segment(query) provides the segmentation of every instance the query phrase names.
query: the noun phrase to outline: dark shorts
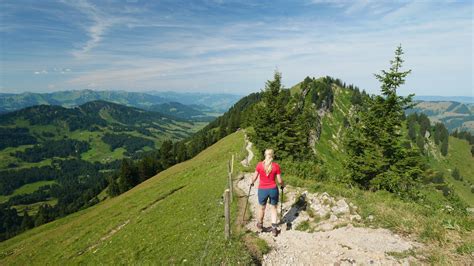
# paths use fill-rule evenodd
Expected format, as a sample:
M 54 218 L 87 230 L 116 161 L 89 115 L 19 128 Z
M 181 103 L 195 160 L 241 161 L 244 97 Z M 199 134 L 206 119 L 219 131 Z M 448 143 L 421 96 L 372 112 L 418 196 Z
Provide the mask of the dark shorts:
M 264 189 L 260 189 L 259 187 L 258 192 L 258 200 L 260 205 L 266 205 L 266 204 L 269 198 L 270 200 L 270 204 L 273 205 L 277 205 L 279 200 L 279 193 L 278 188 Z

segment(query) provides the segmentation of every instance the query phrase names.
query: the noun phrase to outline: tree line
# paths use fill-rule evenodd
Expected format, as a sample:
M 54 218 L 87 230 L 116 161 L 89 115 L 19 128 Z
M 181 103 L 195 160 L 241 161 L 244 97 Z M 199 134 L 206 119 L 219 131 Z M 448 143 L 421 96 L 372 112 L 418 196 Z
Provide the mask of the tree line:
M 51 166 L 37 167 L 15 170 L 0 171 L 0 187 L 2 195 L 8 195 L 15 189 L 20 187 L 25 184 L 43 180 L 55 180 L 56 184 L 41 187 L 32 193 L 17 195 L 9 198 L 7 202 L 0 204 L 0 241 L 4 240 L 35 226 L 37 226 L 95 204 L 98 202 L 97 195 L 107 187 L 107 183 L 105 170 L 117 168 L 120 162 L 114 162 L 106 164 L 92 163 L 78 159 L 70 159 L 66 160 L 54 159 Z M 49 200 L 51 199 L 57 199 L 57 203 L 54 207 L 44 203 L 34 217 L 27 214 L 19 215 L 13 206 L 20 205 L 26 205 Z
M 85 141 L 81 141 L 70 139 L 64 139 L 60 140 L 47 140 L 39 144 L 35 144 L 33 147 L 25 149 L 24 151 L 18 151 L 10 154 L 26 162 L 39 162 L 45 159 L 57 157 L 64 158 L 71 156 L 80 157 L 81 153 L 88 151 L 90 148 L 90 144 Z

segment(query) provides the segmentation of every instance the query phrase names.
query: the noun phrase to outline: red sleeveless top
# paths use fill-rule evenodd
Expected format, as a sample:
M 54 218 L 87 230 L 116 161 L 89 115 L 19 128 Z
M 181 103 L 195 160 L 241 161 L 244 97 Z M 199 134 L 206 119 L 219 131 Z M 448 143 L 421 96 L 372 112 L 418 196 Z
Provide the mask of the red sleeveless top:
M 276 188 L 277 186 L 275 180 L 277 174 L 281 174 L 280 167 L 277 163 L 273 162 L 272 163 L 272 168 L 271 172 L 267 175 L 265 171 L 263 162 L 259 162 L 256 167 L 256 171 L 258 172 L 259 176 L 259 187 L 257 188 L 264 189 Z

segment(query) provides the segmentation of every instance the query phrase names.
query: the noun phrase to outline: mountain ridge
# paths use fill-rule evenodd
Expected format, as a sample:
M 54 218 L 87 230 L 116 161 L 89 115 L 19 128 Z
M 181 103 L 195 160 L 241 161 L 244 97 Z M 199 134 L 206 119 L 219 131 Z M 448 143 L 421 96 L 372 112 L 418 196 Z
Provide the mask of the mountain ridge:
M 165 92 L 154 92 L 150 93 L 140 92 L 132 92 L 120 90 L 107 90 L 99 91 L 87 89 L 81 90 L 60 91 L 48 93 L 40 93 L 26 92 L 17 94 L 7 93 L 0 93 L 0 113 L 5 113 L 31 106 L 43 104 L 56 105 L 60 105 L 64 107 L 72 107 L 80 105 L 93 100 L 104 100 L 120 104 L 146 109 L 153 105 L 177 101 L 186 104 L 183 101 L 189 102 L 189 104 L 201 104 L 209 99 L 213 100 L 208 102 L 206 106 L 217 112 L 223 112 L 227 109 L 241 97 L 237 95 L 227 94 L 215 94 L 217 95 L 203 93 L 199 94 L 194 93 L 171 93 L 167 92 L 168 98 L 161 95 Z

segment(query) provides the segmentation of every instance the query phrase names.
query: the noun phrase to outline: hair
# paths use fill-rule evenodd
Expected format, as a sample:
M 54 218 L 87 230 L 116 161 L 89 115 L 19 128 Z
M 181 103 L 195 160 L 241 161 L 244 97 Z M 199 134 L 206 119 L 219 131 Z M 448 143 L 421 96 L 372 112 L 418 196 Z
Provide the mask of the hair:
M 272 163 L 274 155 L 274 150 L 272 149 L 266 149 L 264 153 L 265 158 L 263 161 L 264 169 L 267 175 L 272 171 Z

